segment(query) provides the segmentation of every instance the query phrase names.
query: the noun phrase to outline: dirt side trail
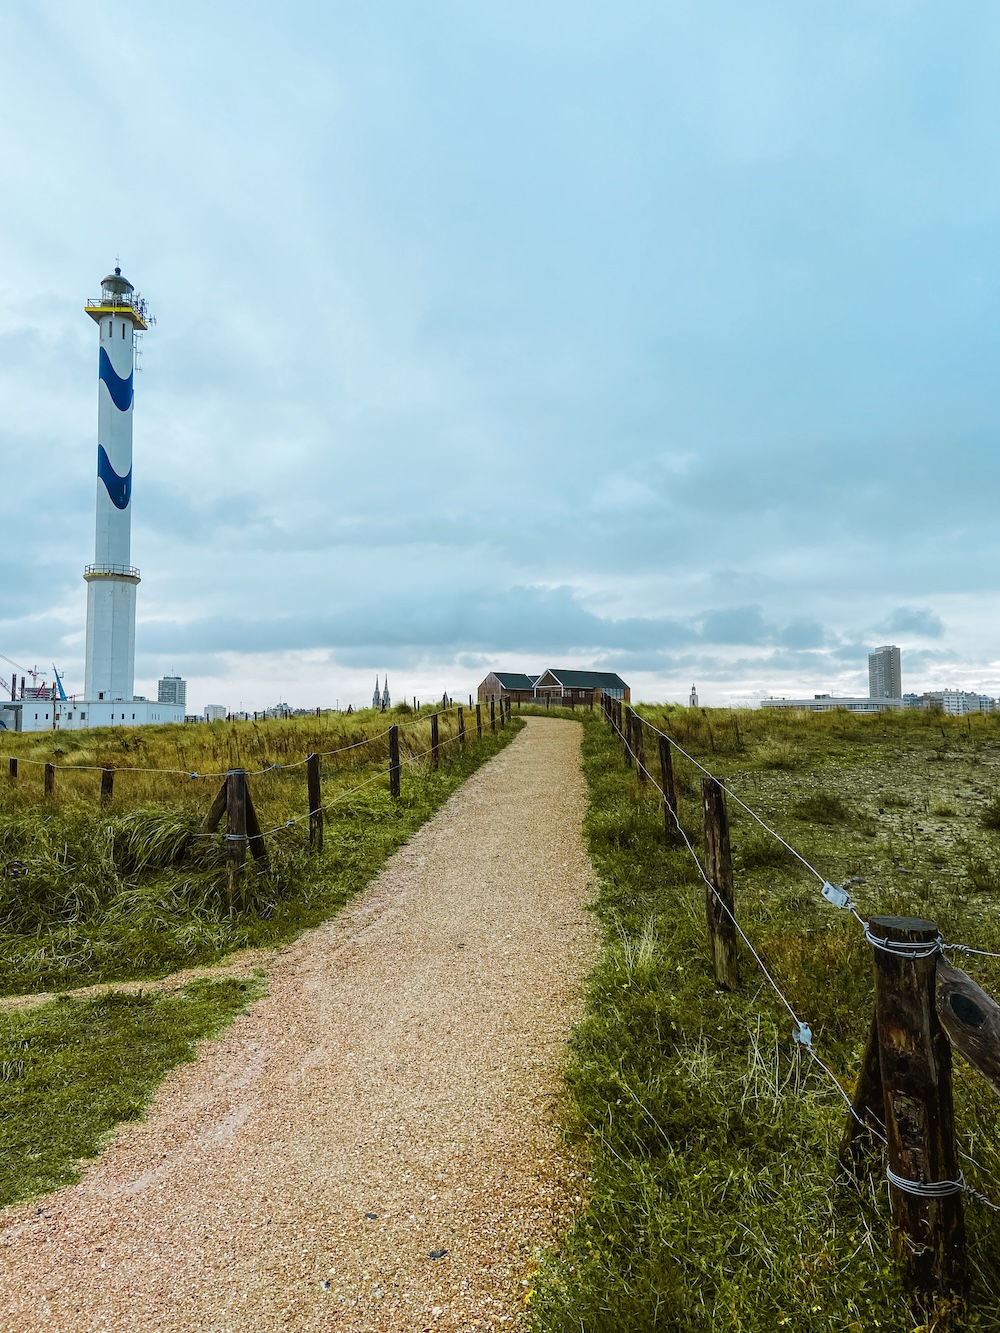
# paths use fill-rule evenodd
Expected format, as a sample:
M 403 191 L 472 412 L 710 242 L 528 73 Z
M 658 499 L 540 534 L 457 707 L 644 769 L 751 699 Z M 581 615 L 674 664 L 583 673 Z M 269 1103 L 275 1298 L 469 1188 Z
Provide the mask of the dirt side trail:
M 581 830 L 585 792 L 579 764 L 580 726 L 567 721 L 532 719 L 510 746 L 473 775 L 343 914 L 270 957 L 268 995 L 162 1084 L 144 1123 L 124 1126 L 78 1185 L 0 1214 L 0 1327 L 7 1333 L 154 1333 L 268 1333 L 331 1330 L 498 1329 L 514 1324 L 534 1246 L 548 1244 L 565 1224 L 575 1188 L 570 1164 L 560 1153 L 557 1119 L 565 1039 L 581 1008 L 581 980 L 596 954 L 596 931 L 583 906 L 593 891 Z

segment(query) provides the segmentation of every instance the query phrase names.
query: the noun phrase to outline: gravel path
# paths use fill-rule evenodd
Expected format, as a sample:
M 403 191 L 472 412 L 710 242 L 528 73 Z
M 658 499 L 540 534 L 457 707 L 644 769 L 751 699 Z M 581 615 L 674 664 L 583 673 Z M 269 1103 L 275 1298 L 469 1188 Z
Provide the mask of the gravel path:
M 558 1114 L 565 1038 L 581 1009 L 581 979 L 596 954 L 596 932 L 583 907 L 593 888 L 581 833 L 585 791 L 579 765 L 580 726 L 555 719 L 532 719 L 510 746 L 471 777 L 366 891 L 335 919 L 270 957 L 270 993 L 163 1083 L 144 1123 L 124 1127 L 76 1186 L 0 1214 L 0 1326 L 5 1332 L 266 1333 L 335 1330 L 499 1329 L 514 1324 L 532 1268 L 532 1247 L 549 1244 L 565 1226 L 579 1183 L 578 1169 L 559 1149 Z

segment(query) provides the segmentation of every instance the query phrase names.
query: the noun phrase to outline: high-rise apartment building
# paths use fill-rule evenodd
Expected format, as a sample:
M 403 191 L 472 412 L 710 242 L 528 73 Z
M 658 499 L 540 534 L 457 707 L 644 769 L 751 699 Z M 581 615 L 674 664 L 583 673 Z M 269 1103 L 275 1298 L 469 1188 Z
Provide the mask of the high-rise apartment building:
M 158 681 L 158 702 L 178 705 L 182 707 L 186 706 L 186 681 L 178 676 L 166 676 Z
M 869 674 L 869 697 L 873 699 L 898 699 L 902 697 L 900 652 L 898 647 L 891 645 L 879 647 L 868 656 Z

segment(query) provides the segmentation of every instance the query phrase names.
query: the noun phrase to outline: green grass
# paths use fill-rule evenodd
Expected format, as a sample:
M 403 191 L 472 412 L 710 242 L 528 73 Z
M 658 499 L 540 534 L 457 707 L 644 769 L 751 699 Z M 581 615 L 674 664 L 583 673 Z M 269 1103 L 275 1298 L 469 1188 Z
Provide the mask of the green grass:
M 686 852 L 665 846 L 657 793 L 640 788 L 600 718 L 584 716 L 584 763 L 590 802 L 584 830 L 600 883 L 596 909 L 605 937 L 601 958 L 588 983 L 586 1016 L 573 1037 L 568 1077 L 572 1109 L 568 1130 L 588 1165 L 587 1204 L 558 1253 L 542 1259 L 529 1304 L 537 1333 L 642 1333 L 647 1330 L 833 1333 L 954 1327 L 989 1329 L 1000 1326 L 1000 1228 L 995 1215 L 967 1203 L 972 1298 L 966 1319 L 942 1308 L 931 1316 L 907 1302 L 892 1264 L 882 1162 L 860 1186 L 841 1177 L 835 1153 L 847 1112 L 835 1089 L 791 1040 L 791 1022 L 748 953 L 741 952 L 742 987 L 732 995 L 715 990 L 706 946 L 704 888 Z M 863 878 L 854 888 L 862 912 L 899 912 L 936 918 L 948 939 L 996 948 L 1000 907 L 996 838 L 979 820 L 1000 775 L 1000 720 L 796 715 L 645 709 L 832 879 Z M 817 1050 L 852 1090 L 872 1009 L 870 950 L 856 924 L 819 897 L 819 884 L 730 801 L 738 916 L 803 1019 L 812 1024 Z M 995 1093 L 957 1059 L 955 1085 L 960 1143 L 983 1167 L 963 1162 L 968 1179 L 1000 1199 L 1000 1152 Z M 677 756 L 681 822 L 701 850 L 700 774 Z M 974 969 L 988 990 L 1000 992 L 1000 972 L 988 965 Z
M 0 1206 L 50 1192 L 78 1180 L 81 1162 L 96 1156 L 118 1123 L 141 1119 L 156 1087 L 171 1068 L 193 1058 L 195 1043 L 227 1026 L 264 989 L 262 980 L 196 980 L 176 994 L 113 992 L 95 999 L 77 1000 L 65 997 L 28 1009 L 0 1014 Z
M 481 764 L 515 736 L 520 722 L 476 742 L 473 714 L 467 748 L 445 745 L 440 769 L 434 772 L 420 755 L 430 745 L 427 716 L 401 735 L 402 793 L 398 802 L 387 793 L 385 738 L 367 748 L 323 760 L 323 801 L 336 803 L 327 811 L 323 854 L 317 856 L 308 849 L 308 821 L 281 827 L 307 810 L 304 766 L 272 770 L 248 780 L 263 829 L 280 828 L 267 842 L 269 858 L 265 867 L 248 859 L 241 896 L 231 907 L 227 899 L 224 838 L 195 836 L 220 783 L 119 772 L 111 809 L 103 810 L 97 801 L 99 774 L 58 771 L 55 799 L 43 798 L 40 781 L 0 782 L 0 995 L 65 990 L 95 982 L 156 977 L 187 966 L 214 962 L 237 948 L 282 943 L 337 911 Z M 167 760 L 172 750 L 187 746 L 184 768 L 293 762 L 310 749 L 327 749 L 385 729 L 387 719 L 374 712 L 331 735 L 298 722 L 218 724 L 214 727 L 144 729 L 164 736 L 121 736 L 122 744 L 147 746 L 135 760 Z M 62 733 L 47 738 L 13 738 L 44 758 L 64 741 Z M 81 752 L 89 761 L 107 754 L 93 740 Z M 455 731 L 454 714 L 440 726 L 442 742 Z M 352 794 L 351 788 L 376 779 Z

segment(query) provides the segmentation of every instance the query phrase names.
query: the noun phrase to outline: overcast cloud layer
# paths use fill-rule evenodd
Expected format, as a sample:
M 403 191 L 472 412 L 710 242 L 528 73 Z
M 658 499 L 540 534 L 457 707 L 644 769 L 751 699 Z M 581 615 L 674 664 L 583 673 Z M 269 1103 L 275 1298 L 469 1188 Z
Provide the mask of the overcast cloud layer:
M 903 646 L 904 688 L 1000 688 L 998 543 L 1000 263 L 1000 9 L 918 3 L 468 5 L 455 3 L 133 5 L 52 0 L 0 12 L 0 350 L 0 653 L 83 680 L 84 564 L 93 558 L 98 336 L 82 307 L 116 259 L 155 309 L 136 392 L 132 559 L 141 567 L 136 688 L 150 694 L 165 669 L 189 677 L 189 706 L 357 703 L 386 669 L 395 695 L 467 694 L 491 666 L 593 665 L 620 670 L 643 698 L 682 698 L 695 679 L 704 702 L 722 703 L 756 693 L 866 692 L 866 651 L 885 641 Z

